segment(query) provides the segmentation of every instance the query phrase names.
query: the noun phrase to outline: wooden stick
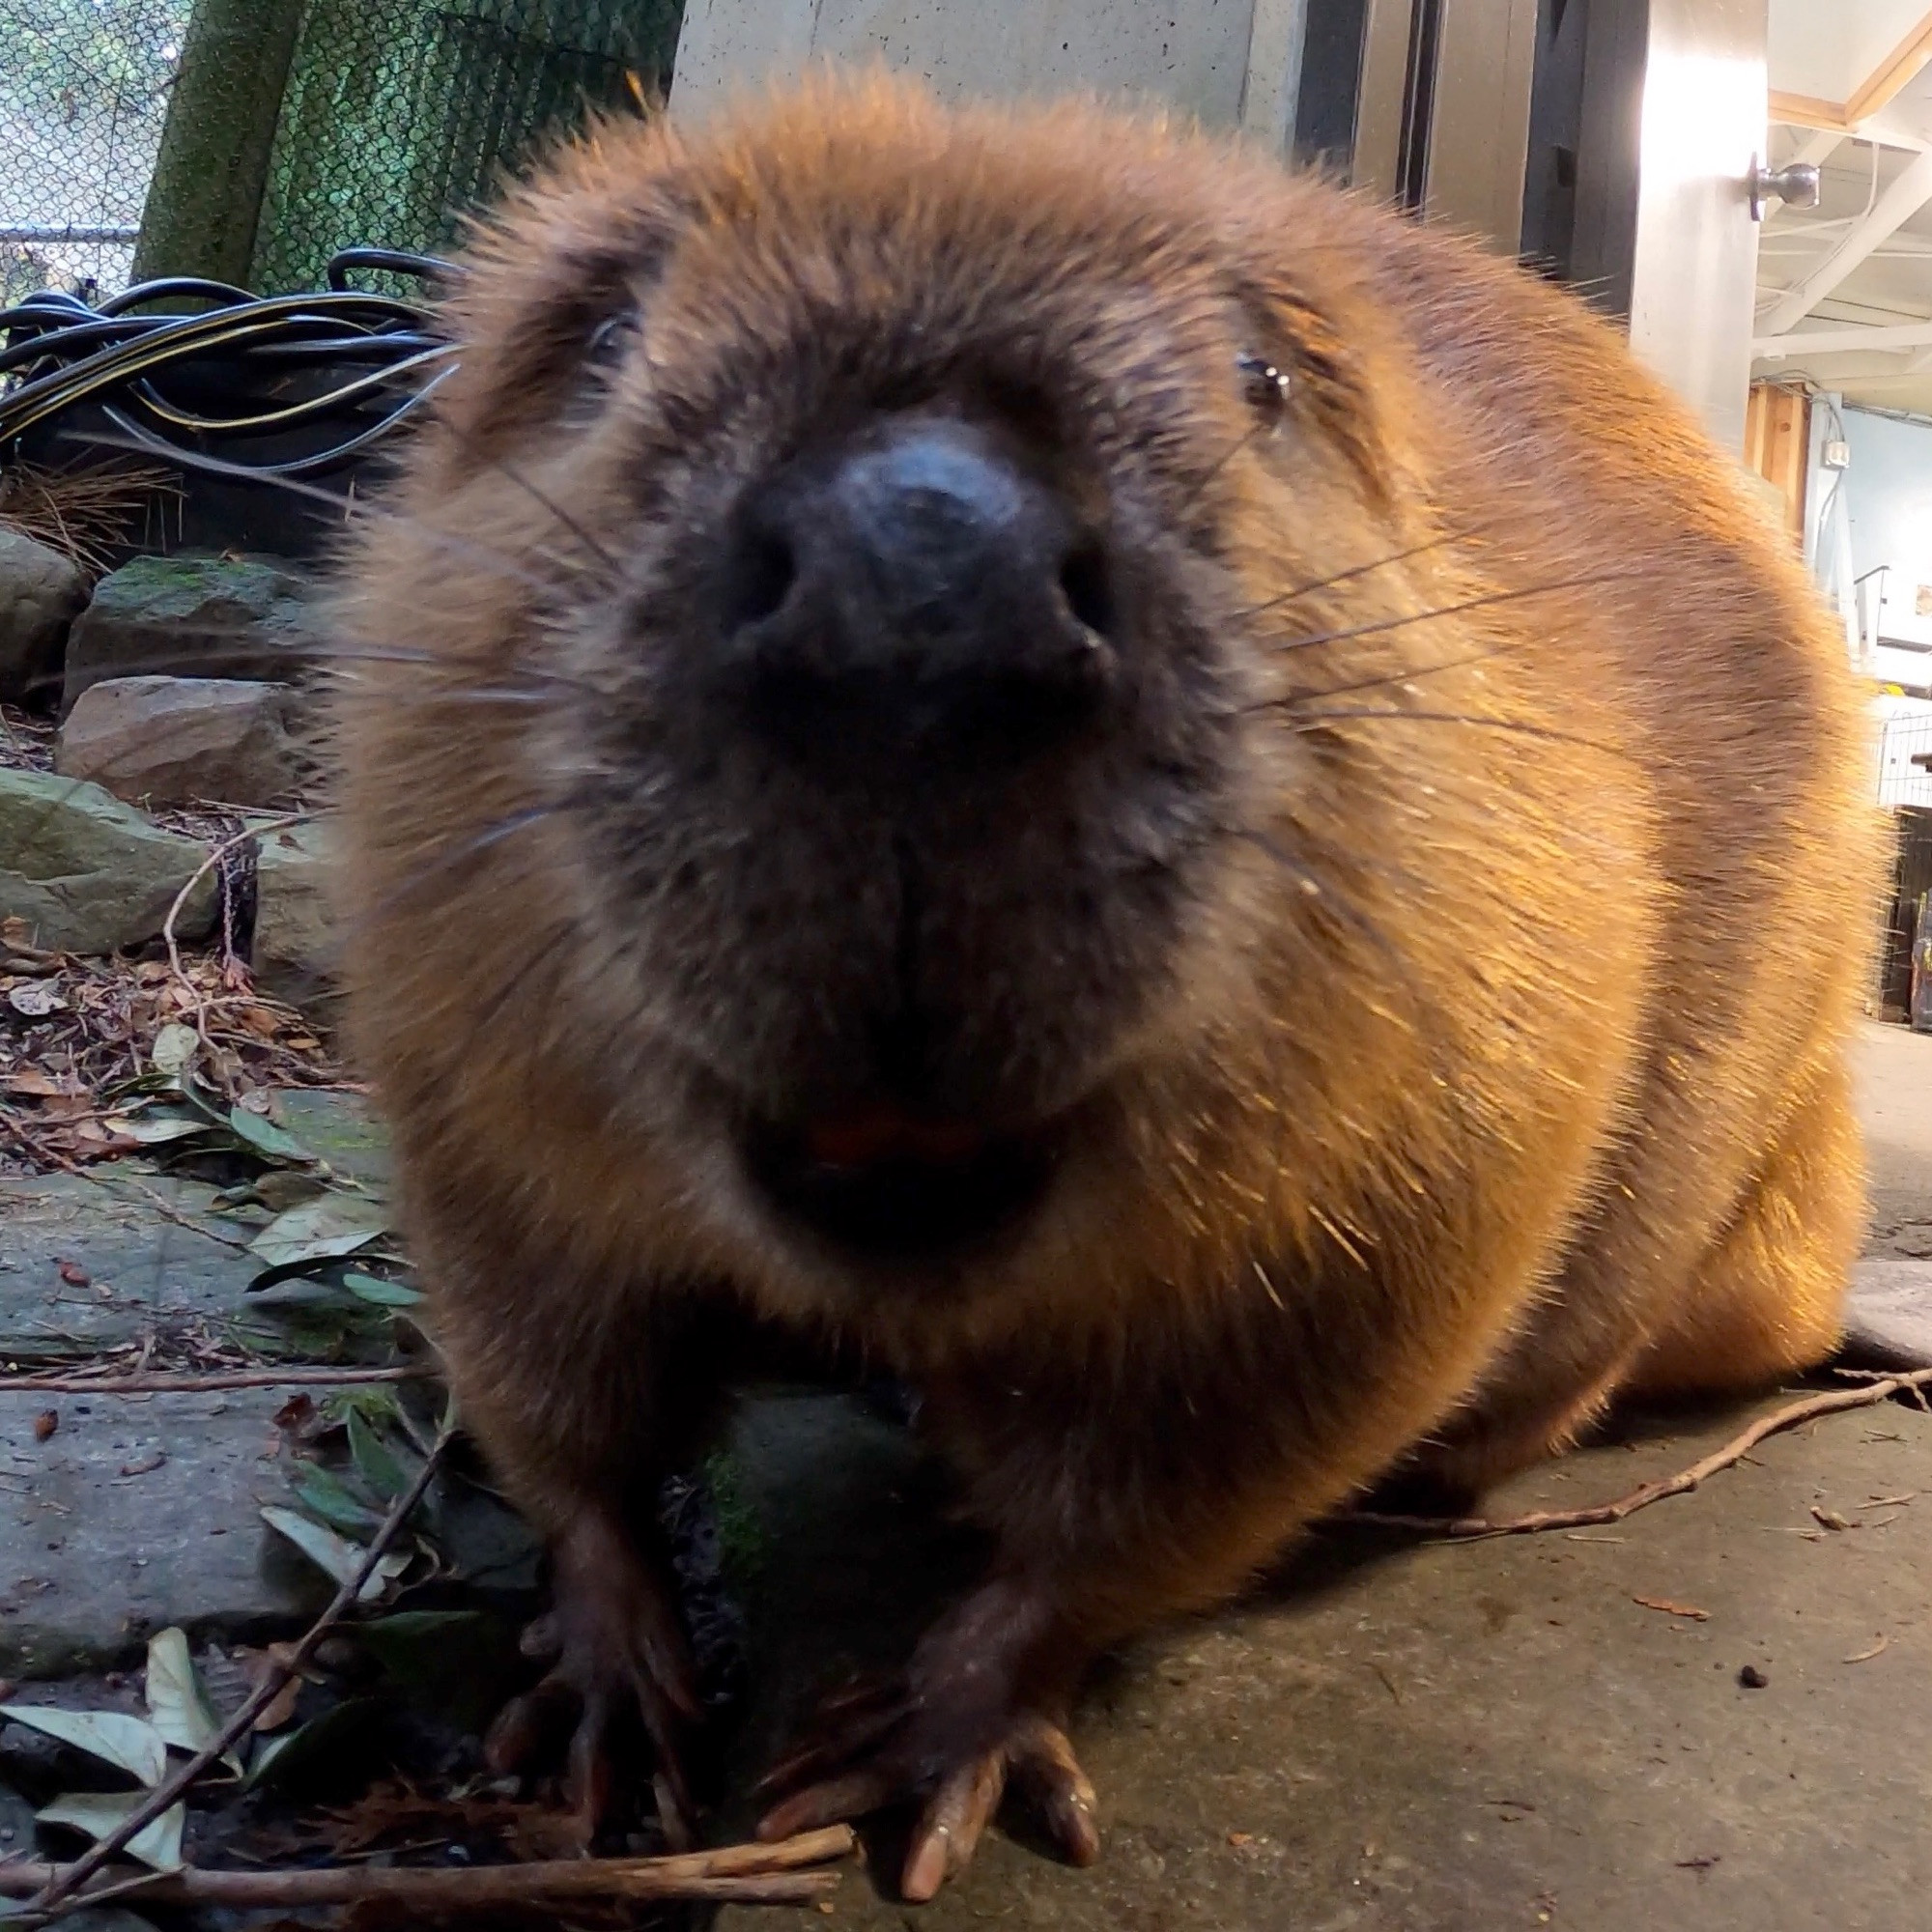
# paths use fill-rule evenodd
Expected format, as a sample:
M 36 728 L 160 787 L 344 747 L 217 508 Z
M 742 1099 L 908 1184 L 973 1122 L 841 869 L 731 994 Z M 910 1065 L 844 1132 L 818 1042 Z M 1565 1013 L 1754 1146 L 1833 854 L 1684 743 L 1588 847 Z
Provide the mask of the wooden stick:
M 355 1601 L 388 1547 L 424 1495 L 456 1433 L 452 1409 L 409 1487 L 398 1496 L 372 1538 L 356 1570 L 343 1581 L 322 1614 L 291 1650 L 281 1653 L 215 1739 L 163 1781 L 113 1830 L 72 1863 L 59 1868 L 29 1901 L 29 1914 L 49 1915 L 74 1897 L 77 1890 L 137 1834 L 182 1798 L 199 1776 L 216 1763 L 252 1730 L 255 1719 L 308 1662 L 318 1646 Z
M 342 1906 L 374 1899 L 427 1912 L 457 1912 L 524 1904 L 683 1898 L 762 1903 L 808 1903 L 837 1886 L 838 1873 L 815 1869 L 849 1855 L 857 1840 L 850 1827 L 837 1826 L 773 1844 L 737 1844 L 710 1851 L 655 1858 L 608 1860 L 578 1859 L 466 1868 L 345 1866 L 279 1871 L 209 1870 L 195 1867 L 110 1882 L 116 1895 L 160 1903 L 218 1905 L 237 1910 Z M 57 1896 L 74 1908 L 96 1901 L 103 1887 L 67 1884 L 76 1866 L 23 1861 L 0 1865 L 0 1897 Z
M 1614 1524 L 1657 1501 L 1695 1490 L 1706 1478 L 1739 1463 L 1763 1440 L 1823 1415 L 1874 1406 L 1898 1393 L 1922 1390 L 1932 1379 L 1932 1368 L 1910 1373 L 1886 1376 L 1861 1387 L 1829 1392 L 1804 1399 L 1764 1416 L 1710 1455 L 1676 1475 L 1648 1483 L 1611 1502 L 1567 1511 L 1540 1511 L 1507 1519 L 1420 1517 L 1363 1511 L 1343 1512 L 1331 1521 L 1418 1530 L 1444 1540 L 1461 1541 Z
M 142 1375 L 50 1375 L 0 1376 L 0 1393 L 14 1390 L 73 1394 L 130 1395 L 199 1393 L 257 1387 L 297 1386 L 343 1386 L 434 1378 L 438 1371 L 426 1363 L 384 1367 L 346 1367 L 337 1369 L 303 1366 L 275 1371 L 158 1372 Z

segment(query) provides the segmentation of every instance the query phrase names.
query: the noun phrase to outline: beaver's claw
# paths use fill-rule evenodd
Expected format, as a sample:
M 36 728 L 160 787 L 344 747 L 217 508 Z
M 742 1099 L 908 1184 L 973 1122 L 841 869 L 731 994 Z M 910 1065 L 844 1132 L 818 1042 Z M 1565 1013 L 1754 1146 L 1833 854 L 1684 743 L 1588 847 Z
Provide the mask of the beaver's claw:
M 662 1828 L 674 1850 L 692 1841 L 695 1813 L 681 1762 L 680 1736 L 702 1716 L 694 1669 L 669 1596 L 619 1527 L 599 1520 L 570 1533 L 555 1546 L 554 1608 L 525 1631 L 525 1654 L 553 1661 L 553 1668 L 533 1690 L 512 1700 L 498 1715 L 485 1743 L 486 1760 L 499 1775 L 521 1770 L 567 1732 L 570 1801 L 586 1844 L 610 1809 L 613 1781 L 611 1745 L 613 1727 L 633 1708 L 650 1736 L 656 1763 L 654 1784 Z
M 963 1748 L 948 1741 L 931 1712 L 897 1683 L 855 1686 L 828 1700 L 819 1713 L 817 1737 L 767 1773 L 757 1795 L 778 1801 L 759 1823 L 758 1837 L 773 1841 L 910 1800 L 922 1804 L 901 1873 L 901 1890 L 909 1901 L 926 1901 L 968 1861 L 1010 1784 L 1032 1807 L 1054 1843 L 1074 1864 L 1092 1864 L 1099 1853 L 1094 1796 L 1060 1723 L 1037 1710 L 1017 1712 L 1005 1723 L 991 1748 Z

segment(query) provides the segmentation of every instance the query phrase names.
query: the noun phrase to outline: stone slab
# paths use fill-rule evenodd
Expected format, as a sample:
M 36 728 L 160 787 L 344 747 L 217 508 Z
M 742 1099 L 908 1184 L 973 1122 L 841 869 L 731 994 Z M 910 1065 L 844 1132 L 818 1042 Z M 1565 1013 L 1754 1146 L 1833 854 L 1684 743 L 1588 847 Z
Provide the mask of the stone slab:
M 248 1238 L 248 1227 L 206 1213 L 213 1188 L 115 1164 L 90 1170 L 92 1178 L 67 1173 L 0 1180 L 0 1361 L 55 1362 L 135 1342 L 157 1328 L 166 1331 L 200 1323 L 220 1326 L 247 1317 L 242 1292 L 262 1264 L 229 1244 Z M 197 1227 L 185 1227 L 162 1216 L 143 1189 L 151 1190 Z M 62 1279 L 62 1264 L 71 1264 L 89 1278 L 84 1286 Z
M 1358 1532 L 1324 1532 L 1292 1574 L 1239 1607 L 1141 1644 L 1096 1684 L 1074 1731 L 1100 1794 L 1106 1849 L 1095 1870 L 1076 1873 L 996 1833 L 963 1880 L 916 1914 L 851 1873 L 833 1913 L 725 1911 L 718 1932 L 800 1932 L 808 1924 L 958 1932 L 989 1922 L 1078 1932 L 1453 1932 L 1565 1924 L 1594 1932 L 1821 1932 L 1923 1924 L 1932 1872 L 1932 1417 L 1894 1405 L 1833 1418 L 1764 1445 L 1747 1464 L 1610 1529 L 1421 1548 Z M 854 1601 L 868 1605 L 860 1634 L 902 1628 L 913 1564 L 892 1543 L 917 1465 L 882 1466 L 876 1425 L 824 1410 L 788 1430 L 793 1475 L 745 1477 L 746 1495 L 761 1499 L 757 1632 L 781 1628 L 785 1671 L 836 1682 L 853 1647 L 850 1631 L 816 1622 Z M 1689 1462 L 1742 1425 L 1738 1414 L 1579 1453 L 1513 1485 L 1491 1512 L 1603 1500 Z M 808 1515 L 763 1512 L 814 1476 L 830 1485 L 849 1542 L 834 1553 Z M 748 1729 L 753 1760 L 786 1729 L 755 1707 Z M 760 1659 L 761 1701 L 797 1708 L 801 1687 L 774 1690 Z M 1833 1533 L 1809 1513 L 1815 1503 L 1861 1526 Z M 1707 1612 L 1698 1618 L 1642 1606 L 1638 1596 Z M 1747 1663 L 1770 1680 L 1760 1690 L 1738 1682 Z
M 377 1189 L 387 1187 L 392 1166 L 388 1134 L 362 1096 L 331 1090 L 278 1089 L 275 1105 L 286 1127 L 302 1145 L 325 1160 L 334 1172 Z
M 261 1505 L 288 1500 L 272 1417 L 291 1391 L 265 1387 L 212 1394 L 136 1397 L 0 1391 L 0 1676 L 49 1677 L 128 1662 L 155 1630 L 178 1623 L 192 1636 L 246 1637 L 295 1625 L 327 1599 L 327 1581 L 280 1545 L 258 1518 Z M 59 1420 L 52 1434 L 41 1441 L 35 1420 L 51 1411 Z
M 1890 1257 L 1862 1259 L 1855 1269 L 1848 1316 L 1847 1354 L 1878 1366 L 1911 1369 L 1932 1366 L 1932 1261 Z

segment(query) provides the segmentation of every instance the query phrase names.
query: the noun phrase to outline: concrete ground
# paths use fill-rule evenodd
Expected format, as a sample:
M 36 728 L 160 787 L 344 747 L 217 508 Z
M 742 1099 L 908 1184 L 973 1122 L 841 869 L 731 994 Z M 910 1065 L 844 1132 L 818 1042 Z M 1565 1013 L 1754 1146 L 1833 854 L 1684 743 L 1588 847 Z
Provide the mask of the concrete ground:
M 1893 1404 L 1828 1418 L 1761 1445 L 1747 1463 L 1609 1528 L 1431 1547 L 1358 1532 L 1320 1534 L 1300 1563 L 1243 1605 L 1142 1644 L 1094 1689 L 1073 1733 L 1101 1801 L 1106 1850 L 1094 1871 L 1066 1870 L 1012 1835 L 992 1834 L 968 1874 L 928 1908 L 907 1909 L 854 1873 L 830 1913 L 758 1913 L 769 1932 L 812 1924 L 954 1932 L 994 1924 L 1093 1932 L 1487 1932 L 1547 1926 L 1622 1932 L 1907 1932 L 1932 1924 L 1932 1416 Z M 854 1553 L 917 1533 L 916 1497 L 883 1531 L 871 1496 L 894 1490 L 886 1433 L 815 1398 L 763 1413 L 768 1488 L 755 1499 L 772 1535 L 761 1619 L 764 1693 L 745 1751 L 754 1759 L 785 1729 L 808 1685 L 909 1620 L 902 1579 L 922 1565 Z M 1873 1025 L 1861 1042 L 1860 1074 L 1875 1182 L 1872 1255 L 1932 1257 L 1932 1038 Z M 1656 1420 L 1522 1479 L 1489 1502 L 1491 1516 L 1609 1499 L 1690 1463 L 1742 1428 L 1751 1411 Z M 751 1913 L 723 1917 L 720 1932 L 752 1932 Z
M 830 1912 L 725 1912 L 719 1932 L 835 1925 L 957 1932 L 990 1923 L 1093 1932 L 1473 1932 L 1554 1925 L 1603 1932 L 1916 1932 L 1932 1918 L 1932 1415 L 1892 1403 L 1831 1417 L 1764 1443 L 1746 1463 L 1614 1527 L 1446 1546 L 1330 1529 L 1247 1604 L 1142 1643 L 1101 1676 L 1075 1723 L 1075 1740 L 1100 1793 L 1106 1851 L 1094 1871 L 1066 1870 L 1028 1844 L 1023 1819 L 991 1835 L 968 1875 L 928 1908 L 906 1909 L 852 1870 Z M 163 1622 L 220 1639 L 287 1624 L 314 1584 L 270 1551 L 257 1511 L 286 1493 L 270 1418 L 286 1390 L 251 1389 L 217 1398 L 63 1399 L 50 1435 L 40 1398 L 0 1396 L 0 1677 L 103 1667 Z M 750 1553 L 751 1684 L 732 1781 L 741 1790 L 827 1682 L 896 1652 L 972 1560 L 935 1522 L 931 1483 L 897 1432 L 849 1400 L 797 1393 L 751 1404 L 738 1427 L 727 1529 Z M 224 1328 L 251 1270 L 185 1186 L 162 1223 L 146 1196 L 58 1177 L 0 1184 L 0 1361 L 48 1366 L 147 1334 Z M 1873 1163 L 1872 1254 L 1887 1269 L 1932 1272 L 1932 1039 L 1873 1026 L 1861 1043 L 1861 1082 Z M 1644 1420 L 1491 1498 L 1489 1514 L 1605 1500 L 1690 1463 L 1747 1419 L 1738 1414 Z

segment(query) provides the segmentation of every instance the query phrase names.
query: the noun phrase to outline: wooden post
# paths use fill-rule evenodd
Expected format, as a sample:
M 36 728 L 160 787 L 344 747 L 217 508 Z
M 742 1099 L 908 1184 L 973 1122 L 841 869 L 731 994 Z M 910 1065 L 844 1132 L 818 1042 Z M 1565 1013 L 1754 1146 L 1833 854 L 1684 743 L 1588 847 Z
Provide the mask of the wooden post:
M 1786 526 L 1796 546 L 1804 544 L 1809 443 L 1809 399 L 1803 391 L 1759 382 L 1751 386 L 1747 413 L 1745 458 L 1747 467 L 1777 488 L 1784 501 Z

